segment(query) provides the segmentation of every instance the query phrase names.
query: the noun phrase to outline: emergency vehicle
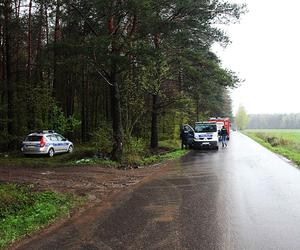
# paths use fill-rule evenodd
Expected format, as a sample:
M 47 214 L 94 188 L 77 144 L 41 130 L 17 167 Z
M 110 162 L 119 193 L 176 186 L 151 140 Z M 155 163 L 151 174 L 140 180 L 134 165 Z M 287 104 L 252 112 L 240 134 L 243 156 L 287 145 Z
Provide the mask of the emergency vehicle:
M 221 130 L 223 126 L 225 127 L 227 131 L 227 136 L 228 134 L 227 138 L 229 141 L 230 137 L 230 126 L 231 128 L 230 119 L 228 118 L 222 118 L 219 117 L 215 118 L 210 118 L 208 122 L 215 123 L 217 124 L 217 128 L 219 132 Z
M 194 128 L 187 124 L 184 125 L 187 130 L 188 128 L 188 134 L 192 136 L 192 140 L 189 140 L 189 146 L 193 148 L 209 148 L 218 150 L 219 149 L 218 142 L 218 133 L 217 124 L 214 122 L 196 122 Z
M 49 131 L 42 131 L 29 134 L 22 143 L 22 145 L 21 150 L 24 155 L 48 155 L 48 156 L 53 158 L 54 154 L 66 152 L 72 153 L 74 148 L 73 143 L 65 138 L 61 135 L 51 130 L 47 130 Z

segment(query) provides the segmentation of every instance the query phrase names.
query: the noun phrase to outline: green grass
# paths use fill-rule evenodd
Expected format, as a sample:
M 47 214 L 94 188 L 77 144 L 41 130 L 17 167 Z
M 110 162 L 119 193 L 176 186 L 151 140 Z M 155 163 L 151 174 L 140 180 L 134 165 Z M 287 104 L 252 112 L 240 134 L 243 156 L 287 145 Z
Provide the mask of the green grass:
M 5 153 L 0 155 L 0 165 L 11 165 L 37 167 L 57 167 L 62 166 L 85 165 L 98 165 L 113 166 L 117 163 L 106 159 L 102 159 L 94 157 L 96 150 L 92 147 L 88 145 L 79 145 L 74 147 L 76 148 L 72 154 L 65 153 L 63 154 L 58 154 L 51 158 L 47 156 L 40 155 L 28 156 L 23 155 L 19 152 Z M 81 159 L 88 159 L 86 161 Z
M 244 133 L 251 138 L 272 151 L 285 157 L 297 164 L 300 168 L 300 130 L 246 130 Z
M 176 152 L 180 147 L 180 140 L 166 140 L 159 142 L 159 149 L 164 152 L 153 152 L 149 153 L 148 150 L 144 150 L 141 154 L 137 154 L 127 155 L 125 161 L 121 164 L 110 160 L 106 158 L 99 158 L 95 157 L 96 149 L 88 145 L 81 145 L 75 146 L 75 151 L 71 154 L 60 154 L 50 158 L 46 156 L 31 156 L 25 157 L 19 152 L 10 153 L 4 154 L 0 154 L 0 165 L 9 165 L 29 167 L 49 167 L 72 166 L 76 166 L 85 165 L 89 166 L 98 165 L 112 167 L 117 167 L 121 165 L 135 165 L 133 166 L 151 164 L 168 159 L 177 158 L 181 156 L 181 151 Z
M 159 147 L 172 149 L 175 150 L 181 147 L 181 140 L 165 140 L 163 141 L 159 141 Z
M 186 150 L 177 149 L 177 150 L 159 155 L 154 155 L 147 157 L 146 157 L 142 159 L 137 163 L 141 166 L 143 166 L 153 164 L 163 161 L 168 160 L 177 159 L 183 156 L 189 152 L 190 151 Z
M 73 196 L 61 194 L 51 191 L 38 192 L 34 190 L 34 186 L 24 186 L 13 184 L 0 184 L 0 249 L 5 247 L 24 236 L 30 234 L 35 231 L 52 222 L 56 219 L 65 215 L 69 212 L 71 208 L 82 203 L 84 199 L 80 199 Z

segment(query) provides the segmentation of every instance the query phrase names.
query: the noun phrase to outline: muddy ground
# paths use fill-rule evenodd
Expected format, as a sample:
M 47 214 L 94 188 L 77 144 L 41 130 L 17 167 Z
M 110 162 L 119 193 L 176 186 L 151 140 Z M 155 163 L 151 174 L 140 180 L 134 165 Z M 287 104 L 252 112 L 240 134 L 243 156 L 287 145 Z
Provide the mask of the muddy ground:
M 68 193 L 87 197 L 91 207 L 95 203 L 108 200 L 115 194 L 142 181 L 162 170 L 161 165 L 156 165 L 141 169 L 135 169 L 123 170 L 99 166 L 49 167 L 45 168 L 41 167 L 36 167 L 4 166 L 0 166 L 0 183 L 10 183 L 33 184 L 39 190 L 52 190 L 63 193 Z
M 58 192 L 74 194 L 78 196 L 82 196 L 87 198 L 87 202 L 80 207 L 74 208 L 68 216 L 60 219 L 53 224 L 46 227 L 38 232 L 19 240 L 9 247 L 9 249 L 20 249 L 29 242 L 36 239 L 42 238 L 62 227 L 73 223 L 80 224 L 80 221 L 87 221 L 86 217 L 100 215 L 107 209 L 112 206 L 112 201 L 124 193 L 132 190 L 140 184 L 148 181 L 165 171 L 168 167 L 168 162 L 154 165 L 139 169 L 130 169 L 126 170 L 100 166 L 84 166 L 54 167 L 44 167 L 0 166 L 0 183 L 10 183 L 33 184 L 38 191 L 47 190 L 53 190 Z

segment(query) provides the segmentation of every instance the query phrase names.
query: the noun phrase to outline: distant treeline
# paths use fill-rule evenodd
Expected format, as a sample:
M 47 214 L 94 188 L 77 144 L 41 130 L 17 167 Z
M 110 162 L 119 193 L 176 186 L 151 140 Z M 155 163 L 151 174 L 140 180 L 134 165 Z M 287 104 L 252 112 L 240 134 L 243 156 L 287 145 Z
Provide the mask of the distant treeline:
M 249 115 L 249 121 L 248 128 L 251 129 L 300 129 L 300 113 L 295 113 L 291 114 L 259 114 Z

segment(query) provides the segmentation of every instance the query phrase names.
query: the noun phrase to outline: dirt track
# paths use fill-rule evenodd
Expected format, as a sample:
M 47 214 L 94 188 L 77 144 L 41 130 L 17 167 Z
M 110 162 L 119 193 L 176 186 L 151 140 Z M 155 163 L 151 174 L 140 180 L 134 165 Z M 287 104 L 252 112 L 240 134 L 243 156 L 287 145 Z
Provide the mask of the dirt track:
M 30 241 L 52 232 L 64 224 L 74 221 L 80 220 L 82 214 L 85 210 L 88 215 L 90 210 L 93 213 L 98 213 L 110 206 L 110 202 L 116 195 L 122 191 L 129 190 L 135 185 L 150 179 L 157 174 L 163 171 L 162 165 L 156 165 L 142 169 L 138 169 L 122 170 L 97 166 L 65 167 L 52 167 L 42 168 L 36 167 L 4 166 L 0 166 L 0 183 L 11 183 L 34 184 L 37 190 L 52 190 L 63 193 L 68 193 L 87 197 L 88 201 L 85 206 L 73 211 L 71 215 L 72 219 L 65 218 L 35 234 L 31 237 L 23 239 L 15 244 L 10 248 L 14 249 L 18 248 Z
M 24 183 L 29 184 L 35 184 L 38 190 L 50 189 L 58 192 L 75 194 L 81 196 L 87 196 L 89 200 L 89 204 L 96 203 L 107 200 L 119 191 L 136 184 L 140 182 L 145 178 L 154 174 L 161 169 L 157 167 L 152 167 L 145 169 L 117 170 L 117 169 L 93 166 L 71 167 L 55 168 L 51 167 L 45 168 L 37 168 L 9 166 L 0 166 L 0 182 Z

